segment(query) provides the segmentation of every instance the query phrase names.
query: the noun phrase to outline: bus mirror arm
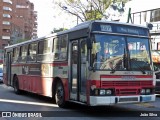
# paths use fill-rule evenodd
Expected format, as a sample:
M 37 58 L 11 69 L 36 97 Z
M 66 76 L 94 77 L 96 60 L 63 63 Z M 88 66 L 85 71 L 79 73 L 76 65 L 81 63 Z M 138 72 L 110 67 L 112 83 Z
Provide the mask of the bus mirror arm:
M 88 69 L 90 71 L 94 70 L 92 71 L 95 72 L 95 71 L 94 67 L 89 66 Z
M 160 75 L 160 72 L 156 72 L 158 73 L 155 73 L 155 75 Z
M 88 37 L 87 40 L 87 47 L 88 49 L 92 49 L 92 43 L 90 39 Z

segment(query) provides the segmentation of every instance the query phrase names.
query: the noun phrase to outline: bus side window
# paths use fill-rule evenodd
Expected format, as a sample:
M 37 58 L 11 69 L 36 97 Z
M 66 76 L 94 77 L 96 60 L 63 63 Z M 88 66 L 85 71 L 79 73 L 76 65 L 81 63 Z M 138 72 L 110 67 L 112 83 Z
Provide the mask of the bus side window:
M 60 37 L 54 39 L 53 44 L 53 50 L 54 56 L 54 60 L 66 60 L 67 56 L 67 37 L 65 34 L 64 36 L 60 36 Z
M 19 62 L 26 62 L 27 54 L 27 52 L 28 48 L 27 50 L 28 45 L 23 45 L 25 46 L 21 46 L 20 49 L 20 53 Z
M 59 42 L 58 38 L 55 38 L 53 41 L 53 50 L 54 56 L 54 60 L 58 60 L 59 58 L 59 46 L 60 42 L 59 44 L 60 40 Z
M 67 35 L 66 37 L 65 35 L 61 37 L 60 51 L 60 55 L 59 59 L 62 60 L 66 60 L 67 56 Z
M 19 52 L 18 46 L 17 48 L 14 48 L 13 51 L 13 57 L 12 62 L 14 63 L 18 62 Z
M 51 39 L 49 38 L 45 39 L 44 40 L 39 42 L 38 45 L 38 50 L 37 61 L 50 61 L 51 59 L 51 54 L 50 56 L 51 50 Z
M 36 61 L 37 47 L 37 43 L 31 43 L 33 44 L 29 44 L 29 48 L 28 53 L 27 61 L 32 62 Z

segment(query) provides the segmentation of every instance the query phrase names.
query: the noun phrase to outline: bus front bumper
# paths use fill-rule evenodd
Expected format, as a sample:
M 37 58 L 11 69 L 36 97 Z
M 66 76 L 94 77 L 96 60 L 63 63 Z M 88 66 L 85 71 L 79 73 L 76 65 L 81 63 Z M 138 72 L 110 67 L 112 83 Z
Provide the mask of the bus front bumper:
M 150 102 L 155 101 L 156 97 L 155 95 L 141 95 L 139 96 L 90 96 L 90 105 L 93 106 L 108 105 L 118 104 L 125 103 L 131 103 L 146 102 Z

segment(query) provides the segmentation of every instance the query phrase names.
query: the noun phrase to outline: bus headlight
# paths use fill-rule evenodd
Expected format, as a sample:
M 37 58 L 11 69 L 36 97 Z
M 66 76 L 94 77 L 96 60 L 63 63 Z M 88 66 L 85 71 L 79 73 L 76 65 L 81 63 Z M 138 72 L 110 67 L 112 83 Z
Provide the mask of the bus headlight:
M 104 90 L 100 90 L 99 94 L 100 92 L 100 95 L 105 95 L 106 91 Z
M 146 89 L 146 94 L 150 94 L 151 92 L 151 90 L 150 89 Z
M 112 90 L 106 90 L 106 94 L 109 95 L 113 94 L 112 93 Z
M 112 90 L 108 89 L 103 89 L 99 90 L 99 95 L 112 95 Z
M 114 90 L 112 89 L 94 89 L 94 91 L 91 91 L 91 95 L 98 96 L 109 96 L 114 95 Z
M 145 89 L 142 89 L 141 92 L 141 94 L 145 94 Z

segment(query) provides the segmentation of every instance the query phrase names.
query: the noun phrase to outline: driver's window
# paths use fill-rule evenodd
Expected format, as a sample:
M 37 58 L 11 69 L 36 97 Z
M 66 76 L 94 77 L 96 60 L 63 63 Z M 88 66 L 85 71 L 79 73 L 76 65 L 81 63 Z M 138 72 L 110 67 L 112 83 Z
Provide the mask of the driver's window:
M 125 49 L 125 41 L 124 37 L 117 36 L 103 35 L 97 35 L 95 38 L 95 42 L 94 40 L 92 48 L 92 53 L 93 67 L 96 69 L 107 69 L 106 66 L 107 63 L 110 63 L 110 65 L 117 66 L 117 62 L 119 64 L 120 59 L 122 61 Z M 121 62 L 120 64 L 122 64 Z

